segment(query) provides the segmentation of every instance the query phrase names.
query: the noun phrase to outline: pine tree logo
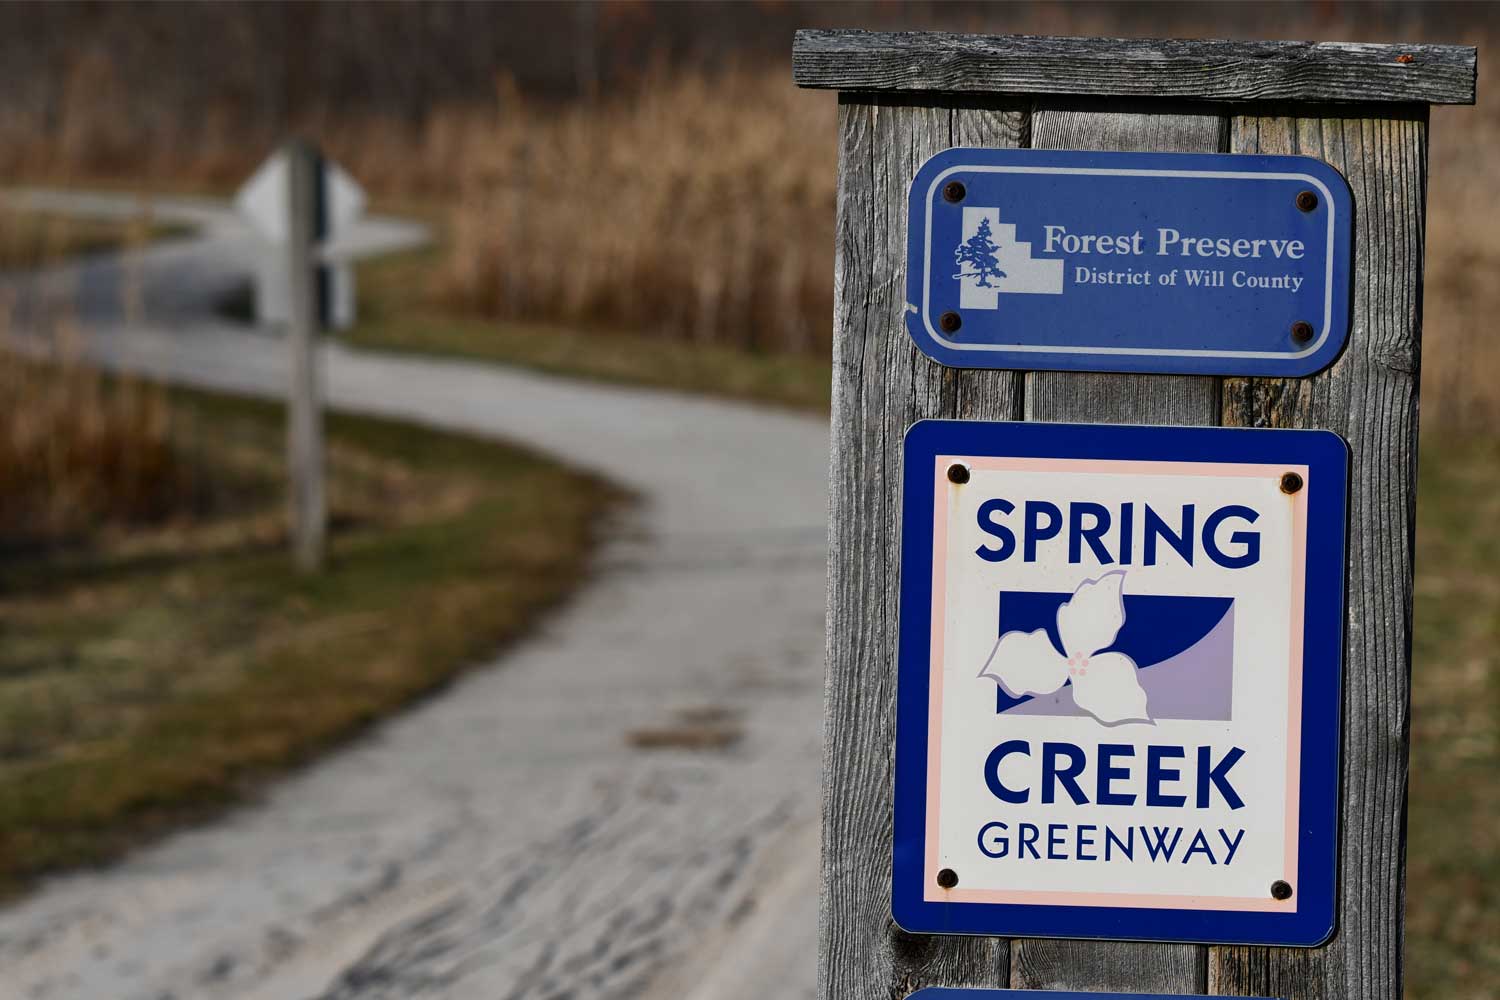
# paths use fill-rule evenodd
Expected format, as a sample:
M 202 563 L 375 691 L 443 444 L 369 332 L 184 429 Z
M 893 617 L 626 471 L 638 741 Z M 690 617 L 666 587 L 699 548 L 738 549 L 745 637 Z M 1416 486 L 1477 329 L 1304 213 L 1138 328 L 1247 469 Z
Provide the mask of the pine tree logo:
M 989 218 L 981 218 L 977 232 L 955 250 L 956 263 L 960 266 L 960 273 L 953 276 L 958 279 L 977 278 L 977 286 L 985 288 L 994 287 L 989 277 L 1004 278 L 1008 276 L 1000 268 L 997 253 L 999 246 L 993 242 Z
M 964 310 L 997 310 L 1001 295 L 1061 295 L 1064 291 L 1064 259 L 1033 257 L 1033 243 L 1017 238 L 1017 224 L 1002 222 L 999 207 L 966 206 L 962 210 L 961 242 L 953 252 L 958 272 L 951 277 L 959 282 L 958 308 Z M 932 267 L 935 272 L 942 267 L 941 257 L 933 245 Z

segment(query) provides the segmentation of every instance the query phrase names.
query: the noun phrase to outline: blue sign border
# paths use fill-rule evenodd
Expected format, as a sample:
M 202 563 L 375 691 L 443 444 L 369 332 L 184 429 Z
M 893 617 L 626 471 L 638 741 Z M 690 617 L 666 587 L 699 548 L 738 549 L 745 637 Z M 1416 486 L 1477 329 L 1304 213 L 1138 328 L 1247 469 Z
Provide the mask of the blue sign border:
M 906 322 L 910 335 L 923 353 L 945 366 L 964 368 L 1298 377 L 1312 374 L 1331 365 L 1343 350 L 1350 330 L 1352 291 L 1351 273 L 1354 205 L 1348 182 L 1336 168 L 1314 157 L 1247 154 L 1144 153 L 955 147 L 939 152 L 924 163 L 913 179 L 908 193 Z M 1332 264 L 1327 321 L 1305 349 L 1280 352 L 1220 352 L 1206 347 L 1189 352 L 1141 349 L 1137 354 L 1080 346 L 1060 351 L 1025 344 L 1023 331 L 1014 345 L 967 344 L 949 339 L 933 327 L 924 292 L 927 280 L 928 208 L 939 198 L 944 179 L 965 169 L 999 168 L 1015 170 L 1037 169 L 1143 173 L 1187 171 L 1230 178 L 1266 175 L 1293 175 L 1319 190 L 1333 211 Z
M 904 1000 L 1028 1000 L 1125 1000 L 1179 1000 L 1190 999 L 1193 995 L 1148 993 L 1087 992 L 986 988 L 925 987 L 908 995 Z M 1273 1000 L 1273 998 L 1263 998 L 1220 996 L 1216 1000 Z
M 911 426 L 904 441 L 892 916 L 907 932 L 1025 937 L 1087 938 L 1312 947 L 1328 941 L 1335 927 L 1347 506 L 1349 451 L 1343 439 L 1331 431 L 1197 427 L 1170 427 L 924 420 Z M 934 501 L 932 471 L 938 455 L 1307 465 L 1314 486 L 1309 492 L 1304 614 L 1304 646 L 1298 869 L 1290 879 L 1299 900 L 1294 914 L 1155 908 L 928 902 L 924 900 L 928 724 Z

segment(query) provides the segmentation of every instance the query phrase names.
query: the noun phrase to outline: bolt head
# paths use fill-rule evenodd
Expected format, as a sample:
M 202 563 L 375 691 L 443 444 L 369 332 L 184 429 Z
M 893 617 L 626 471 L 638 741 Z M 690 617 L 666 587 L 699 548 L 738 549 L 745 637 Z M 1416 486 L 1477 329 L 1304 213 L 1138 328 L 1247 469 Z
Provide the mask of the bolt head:
M 947 889 L 953 889 L 958 883 L 958 877 L 955 871 L 949 868 L 945 868 L 937 872 L 936 881 L 940 888 Z
M 961 181 L 951 181 L 944 185 L 943 190 L 943 196 L 946 201 L 950 203 L 956 203 L 963 200 L 966 195 L 966 187 Z
M 964 484 L 970 481 L 970 472 L 968 468 L 962 464 L 954 463 L 948 468 L 947 477 L 950 482 L 957 484 Z
M 1293 894 L 1293 888 L 1287 881 L 1281 880 L 1277 880 L 1272 883 L 1270 890 L 1271 895 L 1274 899 L 1282 901 L 1290 899 Z
M 1287 472 L 1281 477 L 1280 484 L 1280 489 L 1285 494 L 1291 495 L 1300 491 L 1304 485 L 1304 481 L 1302 476 L 1295 472 Z
M 943 313 L 939 318 L 939 326 L 944 332 L 952 334 L 958 331 L 962 325 L 962 318 L 957 312 L 949 311 Z
M 1314 333 L 1314 328 L 1310 323 L 1303 321 L 1298 321 L 1293 324 L 1290 331 L 1293 339 L 1300 342 L 1304 342 L 1311 339 Z
M 1296 205 L 1302 212 L 1306 213 L 1314 211 L 1319 206 L 1319 200 L 1317 194 L 1310 190 L 1302 190 L 1296 197 Z

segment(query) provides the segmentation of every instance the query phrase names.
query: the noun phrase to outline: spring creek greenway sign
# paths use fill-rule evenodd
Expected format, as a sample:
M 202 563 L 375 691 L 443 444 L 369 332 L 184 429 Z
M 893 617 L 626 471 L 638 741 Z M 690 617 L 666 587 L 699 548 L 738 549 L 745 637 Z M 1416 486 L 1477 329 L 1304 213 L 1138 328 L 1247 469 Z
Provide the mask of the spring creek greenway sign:
M 1349 331 L 1352 207 L 1348 185 L 1334 167 L 1306 156 L 1133 153 L 954 148 L 933 156 L 918 170 L 909 192 L 907 326 L 921 350 L 943 364 L 962 367 L 1303 377 L 1328 366 L 1341 352 Z
M 905 440 L 893 879 L 893 917 L 907 931 L 1028 937 L 1079 937 L 1315 946 L 1333 933 L 1348 450 L 1339 436 L 1326 431 L 929 421 L 915 423 Z

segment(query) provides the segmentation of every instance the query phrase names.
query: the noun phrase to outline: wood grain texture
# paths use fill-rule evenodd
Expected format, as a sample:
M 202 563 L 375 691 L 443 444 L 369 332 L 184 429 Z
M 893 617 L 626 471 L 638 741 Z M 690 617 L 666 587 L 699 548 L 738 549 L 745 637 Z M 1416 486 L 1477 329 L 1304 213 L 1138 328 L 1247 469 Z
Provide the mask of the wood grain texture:
M 1217 380 L 1211 377 L 1045 372 L 1029 373 L 1025 389 L 1025 412 L 1027 420 L 1196 425 L 1217 424 L 1220 410 Z M 1012 986 L 1019 988 L 1201 993 L 1206 985 L 1206 949 L 1193 945 L 1042 940 L 1018 940 L 1012 943 Z M 1218 152 L 1222 145 L 1224 121 L 1219 115 L 1172 105 L 1049 99 L 1037 104 L 1032 119 L 1032 144 L 1035 148 L 1146 151 Z
M 1210 956 L 1210 984 L 1216 992 L 1274 996 L 1297 1000 L 1397 1000 L 1402 994 L 1404 867 L 1417 411 L 1426 176 L 1426 108 L 1382 118 L 1366 108 L 1349 118 L 1327 108 L 1320 117 L 1235 117 L 1229 137 L 1233 152 L 1308 154 L 1334 164 L 1349 180 L 1357 210 L 1352 328 L 1347 349 L 1331 369 L 1303 380 L 1231 379 L 1224 384 L 1223 419 L 1227 425 L 1324 428 L 1338 432 L 1348 441 L 1352 456 L 1346 646 L 1343 681 L 1342 809 L 1339 884 L 1340 926 L 1333 941 L 1323 949 L 1214 948 Z
M 983 36 L 940 33 L 807 30 L 797 32 L 793 52 L 793 75 L 798 86 L 848 91 L 1042 94 L 1084 94 L 1192 99 L 1225 102 L 1278 101 L 1474 104 L 1477 72 L 1477 50 L 1467 46 L 1247 41 L 1064 38 L 1035 36 Z
M 823 885 L 820 933 L 819 991 L 828 1000 L 900 997 L 924 985 L 1004 986 L 1008 979 L 1008 943 L 1001 939 L 907 935 L 893 924 L 890 907 L 901 459 L 902 437 L 910 423 L 930 416 L 1012 420 L 1020 416 L 1020 377 L 1013 372 L 944 369 L 921 354 L 904 328 L 907 190 L 910 179 L 924 159 L 958 141 L 1013 147 L 1023 138 L 1024 109 L 1017 105 L 919 106 L 896 98 L 841 102 L 830 499 L 830 544 L 824 792 Z

